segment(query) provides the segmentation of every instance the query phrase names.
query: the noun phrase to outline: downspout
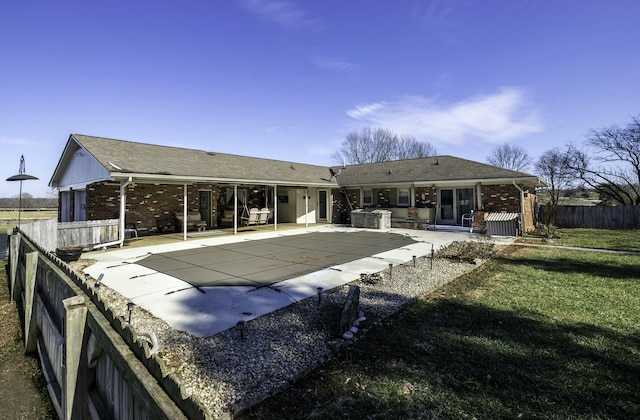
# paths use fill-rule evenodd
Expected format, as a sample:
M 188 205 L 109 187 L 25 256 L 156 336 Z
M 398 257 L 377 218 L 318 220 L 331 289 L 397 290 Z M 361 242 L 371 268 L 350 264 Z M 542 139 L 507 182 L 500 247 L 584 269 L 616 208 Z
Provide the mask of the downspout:
M 518 185 L 517 185 L 515 181 L 512 181 L 513 185 L 520 191 L 520 204 L 522 217 L 522 221 L 523 227 L 522 225 L 523 232 L 521 233 L 524 233 L 525 227 L 525 219 L 524 221 L 525 216 L 524 195 L 524 190 Z
M 118 245 L 122 248 L 124 243 L 125 235 L 125 221 L 126 199 L 126 195 L 125 190 L 132 182 L 132 177 L 129 177 L 127 181 L 120 183 L 120 206 L 119 229 L 119 240 L 95 245 L 91 249 L 106 248 L 110 246 Z

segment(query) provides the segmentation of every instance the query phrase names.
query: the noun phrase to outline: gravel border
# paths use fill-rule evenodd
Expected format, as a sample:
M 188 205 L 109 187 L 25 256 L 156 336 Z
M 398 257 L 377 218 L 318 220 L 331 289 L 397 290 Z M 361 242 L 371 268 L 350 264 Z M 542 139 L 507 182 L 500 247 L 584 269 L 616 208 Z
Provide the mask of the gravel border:
M 280 392 L 324 363 L 335 354 L 358 339 L 371 327 L 401 309 L 419 296 L 430 293 L 446 283 L 474 269 L 484 261 L 458 262 L 443 258 L 418 257 L 415 262 L 411 261 L 380 273 L 380 281 L 374 284 L 366 277 L 346 285 L 322 293 L 320 300 L 315 296 L 246 322 L 242 333 L 235 327 L 210 337 L 199 338 L 172 328 L 167 323 L 137 306 L 132 314 L 131 325 L 137 333 L 151 331 L 156 335 L 159 346 L 158 355 L 182 383 L 187 393 L 197 399 L 213 418 L 231 418 L 236 413 Z M 358 285 L 360 289 L 360 309 L 366 318 L 352 340 L 346 340 L 337 336 L 337 324 L 350 285 Z M 99 294 L 116 314 L 128 320 L 127 299 L 102 284 Z M 91 260 L 80 260 L 72 265 L 77 272 L 92 264 Z

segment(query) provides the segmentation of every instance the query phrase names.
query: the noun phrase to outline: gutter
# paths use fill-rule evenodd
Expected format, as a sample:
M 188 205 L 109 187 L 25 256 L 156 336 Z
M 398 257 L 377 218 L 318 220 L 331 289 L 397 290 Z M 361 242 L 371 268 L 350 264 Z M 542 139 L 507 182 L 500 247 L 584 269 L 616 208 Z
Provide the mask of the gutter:
M 127 181 L 120 183 L 120 207 L 119 230 L 119 240 L 95 245 L 91 248 L 94 250 L 100 248 L 106 248 L 111 246 L 118 245 L 122 247 L 125 237 L 125 211 L 126 209 L 125 192 L 126 187 L 132 183 L 132 177 L 129 177 Z
M 193 176 L 170 175 L 154 174 L 134 173 L 110 172 L 110 177 L 116 180 L 127 177 L 131 183 L 131 178 L 135 178 L 138 182 L 143 183 L 175 184 L 178 185 L 200 183 L 234 184 L 243 185 L 253 184 L 273 186 L 278 185 L 292 185 L 318 187 L 324 188 L 331 187 L 338 187 L 338 182 L 321 182 L 293 180 L 267 180 L 244 178 L 225 178 L 215 177 Z

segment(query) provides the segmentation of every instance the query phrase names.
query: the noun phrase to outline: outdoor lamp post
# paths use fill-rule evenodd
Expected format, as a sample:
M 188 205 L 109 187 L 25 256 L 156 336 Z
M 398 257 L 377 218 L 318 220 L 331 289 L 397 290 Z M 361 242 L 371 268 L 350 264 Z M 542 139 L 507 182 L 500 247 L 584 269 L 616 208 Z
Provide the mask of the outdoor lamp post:
M 25 173 L 25 160 L 22 154 L 20 161 L 19 174 L 7 178 L 7 181 L 20 181 L 19 204 L 18 224 L 17 228 L 20 229 L 21 223 L 21 212 L 22 190 L 22 182 L 25 180 L 37 180 L 38 178 L 34 176 L 29 175 Z
M 131 322 L 131 318 L 133 310 L 134 312 L 135 305 L 133 302 L 129 302 L 127 303 L 128 317 L 128 321 L 129 325 Z
M 243 320 L 241 320 L 237 322 L 237 327 L 240 333 L 240 338 L 243 339 L 244 339 L 244 333 L 245 321 Z

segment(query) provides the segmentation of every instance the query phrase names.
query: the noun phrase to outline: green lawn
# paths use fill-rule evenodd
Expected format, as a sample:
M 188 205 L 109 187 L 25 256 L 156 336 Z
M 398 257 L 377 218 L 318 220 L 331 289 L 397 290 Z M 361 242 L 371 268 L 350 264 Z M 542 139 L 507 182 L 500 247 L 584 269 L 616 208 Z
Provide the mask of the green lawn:
M 562 245 L 591 248 L 618 250 L 636 251 L 640 252 L 640 230 L 616 230 L 574 228 L 576 229 L 560 229 L 560 236 Z
M 248 418 L 348 418 L 352 419 L 465 418 L 639 418 L 640 412 L 640 257 L 542 248 L 510 249 L 471 273 L 417 302 L 382 325 L 372 329 L 365 338 L 290 389 L 258 406 L 244 416 Z

